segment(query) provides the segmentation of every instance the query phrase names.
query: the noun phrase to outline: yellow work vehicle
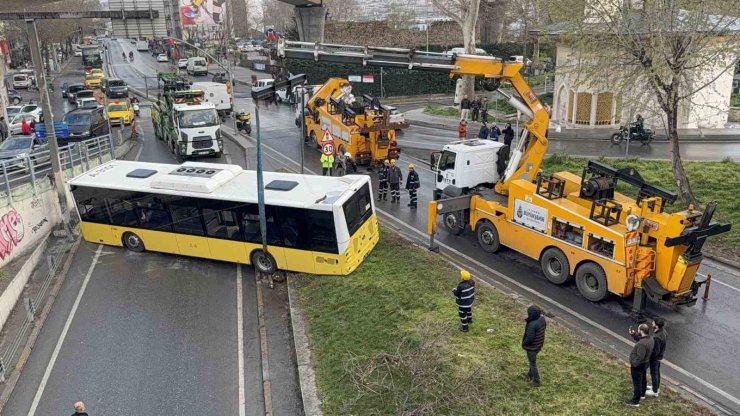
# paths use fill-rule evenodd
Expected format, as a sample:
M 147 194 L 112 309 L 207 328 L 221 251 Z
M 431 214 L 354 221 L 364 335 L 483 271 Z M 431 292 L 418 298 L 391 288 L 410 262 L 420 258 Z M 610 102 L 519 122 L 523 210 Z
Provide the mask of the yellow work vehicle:
M 379 165 L 387 158 L 397 158 L 400 151 L 396 141 L 396 130 L 408 128 L 408 123 L 391 122 L 390 113 L 391 109 L 381 104 L 377 98 L 364 94 L 361 102 L 353 97 L 351 83 L 345 78 L 329 78 L 306 103 L 307 112 L 305 118 L 307 141 L 319 150 L 326 130 L 330 131 L 333 137 L 335 149 L 342 148 L 353 156 L 355 163 L 362 165 Z
M 694 279 L 702 258 L 701 249 L 707 237 L 729 231 L 731 225 L 711 223 L 716 206 L 712 201 L 703 212 L 691 206 L 685 211 L 669 214 L 664 211 L 665 205 L 677 200 L 674 193 L 648 183 L 634 169 L 619 170 L 599 162 L 590 161 L 580 177 L 568 172 L 560 172 L 550 176 L 540 175 L 539 169 L 548 147 L 546 135 L 549 124 L 548 112 L 521 75 L 522 63 L 475 55 L 447 55 L 405 49 L 289 42 L 279 45 L 279 54 L 291 58 L 326 60 L 334 62 L 447 72 L 451 75 L 471 75 L 481 77 L 483 87 L 490 91 L 500 91 L 527 120 L 514 149 L 497 142 L 478 140 L 464 140 L 447 144 L 440 153 L 433 155 L 431 165 L 436 175 L 434 197 L 428 208 L 428 231 L 433 249 L 438 216 L 442 214 L 444 226 L 457 235 L 469 228 L 476 233 L 479 244 L 485 251 L 493 253 L 506 246 L 538 260 L 547 279 L 558 286 L 575 279 L 580 294 L 592 301 L 600 301 L 611 293 L 621 296 L 634 296 L 633 312 L 639 314 L 644 310 L 646 298 L 672 305 L 694 305 L 700 284 Z M 618 182 L 636 188 L 637 199 L 616 192 Z M 521 100 L 499 89 L 502 81 L 507 81 Z

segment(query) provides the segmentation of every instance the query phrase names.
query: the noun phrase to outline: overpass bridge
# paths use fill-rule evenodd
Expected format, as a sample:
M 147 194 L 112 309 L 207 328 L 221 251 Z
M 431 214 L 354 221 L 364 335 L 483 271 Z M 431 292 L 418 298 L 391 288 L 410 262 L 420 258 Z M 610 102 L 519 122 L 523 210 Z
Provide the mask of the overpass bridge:
M 295 17 L 300 40 L 311 42 L 323 42 L 324 34 L 324 24 L 328 10 L 323 4 L 323 0 L 278 0 L 280 1 L 295 6 Z

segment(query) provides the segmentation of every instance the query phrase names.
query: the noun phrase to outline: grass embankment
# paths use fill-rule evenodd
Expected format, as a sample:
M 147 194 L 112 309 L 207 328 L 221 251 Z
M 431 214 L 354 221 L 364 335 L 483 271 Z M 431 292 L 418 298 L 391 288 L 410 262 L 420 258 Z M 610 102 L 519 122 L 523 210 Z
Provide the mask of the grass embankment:
M 381 242 L 357 271 L 348 277 L 298 277 L 299 295 L 306 316 L 319 392 L 326 415 L 584 415 L 589 414 L 612 415 L 634 414 L 667 415 L 710 414 L 666 390 L 659 400 L 647 399 L 639 409 L 628 409 L 623 403 L 631 394 L 629 371 L 624 364 L 550 321 L 544 348 L 539 357 L 542 388 L 531 388 L 523 376 L 528 370 L 526 355 L 520 346 L 526 306 L 478 282 L 474 312 L 474 322 L 468 334 L 458 332 L 457 310 L 451 292 L 460 274 L 439 257 L 411 244 L 390 231 L 382 230 Z
M 718 162 L 683 162 L 693 190 L 696 196 L 702 204 L 711 201 L 717 201 L 718 207 L 714 220 L 732 223 L 733 227 L 729 233 L 711 237 L 704 249 L 713 254 L 736 261 L 740 261 L 740 197 L 734 184 L 740 183 L 740 163 L 729 160 Z M 675 181 L 669 161 L 649 161 L 637 159 L 622 160 L 610 159 L 605 162 L 618 168 L 633 167 L 649 182 L 676 191 Z M 561 154 L 556 154 L 544 160 L 542 167 L 544 173 L 549 174 L 560 171 L 570 171 L 580 176 L 589 159 L 571 157 Z M 669 213 L 684 210 L 686 206 L 680 199 L 665 208 Z M 633 196 L 637 193 L 634 187 L 620 187 L 621 192 Z

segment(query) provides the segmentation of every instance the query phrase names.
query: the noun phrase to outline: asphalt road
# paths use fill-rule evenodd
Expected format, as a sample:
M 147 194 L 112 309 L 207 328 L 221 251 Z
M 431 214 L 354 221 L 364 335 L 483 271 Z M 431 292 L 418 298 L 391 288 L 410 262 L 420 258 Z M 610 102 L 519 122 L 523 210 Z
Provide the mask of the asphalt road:
M 135 254 L 122 249 L 83 242 L 19 380 L 3 411 L 3 415 L 28 415 L 33 407 L 36 415 L 71 413 L 71 405 L 78 400 L 85 401 L 91 414 L 262 415 L 271 407 L 274 415 L 301 415 L 302 409 L 287 309 L 287 292 L 284 285 L 263 289 L 265 338 L 261 339 L 257 300 L 257 284 L 251 268 L 228 263 L 152 253 Z M 148 112 L 145 108 L 139 121 L 143 134 L 126 158 L 144 161 L 174 163 L 174 158 L 162 143 L 153 137 Z M 203 160 L 218 163 L 246 161 L 238 147 L 228 141 L 224 157 Z M 80 79 L 81 67 L 78 63 L 69 67 L 58 83 Z M 53 104 L 56 119 L 69 109 L 56 97 Z M 263 384 L 268 379 L 273 400 L 266 405 Z M 263 368 L 260 341 L 265 342 L 267 365 Z M 263 378 L 263 369 L 271 371 Z

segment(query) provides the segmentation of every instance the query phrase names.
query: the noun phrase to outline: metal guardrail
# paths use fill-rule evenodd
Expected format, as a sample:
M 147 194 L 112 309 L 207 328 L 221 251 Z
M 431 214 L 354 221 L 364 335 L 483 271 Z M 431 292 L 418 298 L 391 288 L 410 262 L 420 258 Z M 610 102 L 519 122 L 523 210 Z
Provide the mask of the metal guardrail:
M 0 198 L 6 198 L 8 204 L 13 204 L 13 190 L 23 185 L 30 184 L 34 197 L 39 193 L 38 183 L 53 175 L 50 151 L 46 145 L 22 157 L 0 161 Z M 59 148 L 60 163 L 63 171 L 72 170 L 80 165 L 85 171 L 107 160 L 115 158 L 115 146 L 112 135 L 108 134 L 78 142 L 74 142 Z

